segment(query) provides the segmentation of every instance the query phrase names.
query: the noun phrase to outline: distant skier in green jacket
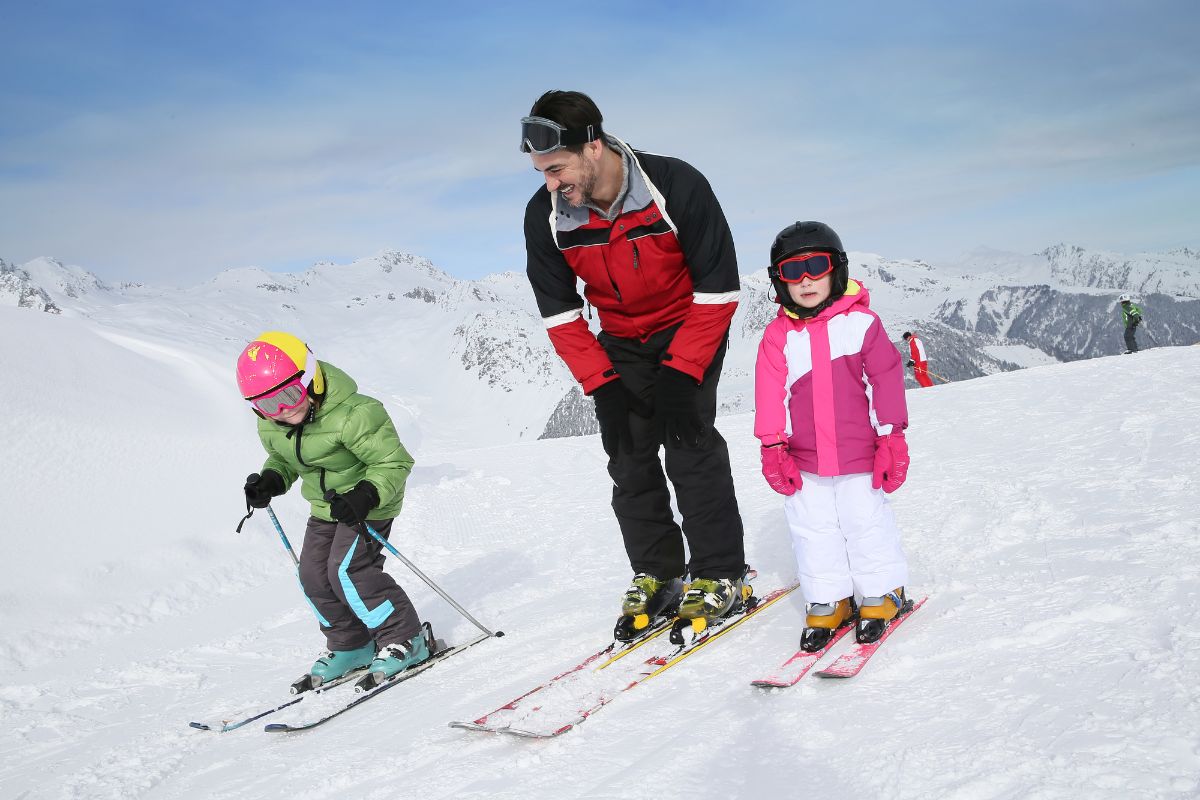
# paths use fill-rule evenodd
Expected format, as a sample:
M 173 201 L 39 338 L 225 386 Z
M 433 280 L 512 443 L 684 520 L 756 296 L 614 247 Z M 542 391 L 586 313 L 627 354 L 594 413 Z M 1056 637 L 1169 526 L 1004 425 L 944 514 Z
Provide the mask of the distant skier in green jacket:
M 363 667 L 388 677 L 430 658 L 431 647 L 408 595 L 383 569 L 384 557 L 379 542 L 365 534 L 364 521 L 386 539 L 402 504 L 406 481 L 414 462 L 404 447 L 384 406 L 377 400 L 358 393 L 355 381 L 335 366 L 317 360 L 304 342 L 290 333 L 265 332 L 246 346 L 237 362 L 238 386 L 258 417 L 258 434 L 268 456 L 259 473 L 249 476 L 244 487 L 247 505 L 262 509 L 300 480 L 311 510 L 300 558 L 300 582 L 326 636 L 328 652 L 314 663 L 309 674 L 296 683 L 297 690 L 312 688 Z
M 1124 338 L 1126 346 L 1126 353 L 1133 353 L 1139 350 L 1136 340 L 1136 329 L 1141 323 L 1143 318 L 1141 308 L 1132 302 L 1129 294 L 1121 294 L 1119 299 L 1124 329 Z

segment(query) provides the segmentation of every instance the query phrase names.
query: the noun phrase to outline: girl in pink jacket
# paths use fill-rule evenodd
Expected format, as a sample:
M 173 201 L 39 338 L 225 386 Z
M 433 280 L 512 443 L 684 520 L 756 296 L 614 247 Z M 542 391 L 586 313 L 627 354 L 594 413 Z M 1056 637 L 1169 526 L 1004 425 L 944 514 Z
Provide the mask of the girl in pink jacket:
M 772 245 L 769 274 L 781 305 L 779 315 L 765 328 L 756 363 L 754 432 L 761 442 L 763 474 L 771 488 L 783 495 L 802 590 L 809 606 L 800 648 L 812 652 L 825 648 L 837 628 L 857 623 L 856 637 L 863 642 L 877 640 L 891 620 L 911 607 L 904 594 L 909 571 L 887 495 L 904 484 L 909 460 L 903 432 L 908 422 L 900 355 L 889 339 L 878 316 L 870 310 L 866 287 L 848 278 L 848 259 L 836 232 L 820 222 L 797 222 L 781 231 Z

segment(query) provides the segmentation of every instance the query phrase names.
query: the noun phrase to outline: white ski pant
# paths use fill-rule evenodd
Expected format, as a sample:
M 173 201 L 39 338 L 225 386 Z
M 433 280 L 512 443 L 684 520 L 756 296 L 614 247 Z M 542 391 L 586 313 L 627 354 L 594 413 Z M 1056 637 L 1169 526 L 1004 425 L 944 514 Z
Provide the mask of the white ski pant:
M 800 586 L 808 603 L 831 603 L 856 593 L 861 597 L 878 597 L 908 582 L 907 561 L 900 544 L 900 535 L 889 503 L 882 489 L 873 489 L 871 473 L 828 477 L 802 472 L 803 488 L 785 499 L 785 510 L 797 563 Z

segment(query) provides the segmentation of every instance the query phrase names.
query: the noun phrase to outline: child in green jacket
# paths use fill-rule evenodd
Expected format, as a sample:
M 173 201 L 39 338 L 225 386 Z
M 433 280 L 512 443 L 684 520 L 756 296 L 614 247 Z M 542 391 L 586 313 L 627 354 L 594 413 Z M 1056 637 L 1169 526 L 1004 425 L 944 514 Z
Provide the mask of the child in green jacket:
M 431 647 L 408 595 L 384 569 L 382 546 L 365 532 L 364 521 L 386 539 L 402 504 L 405 484 L 413 463 L 382 403 L 359 393 L 355 381 L 335 366 L 316 360 L 311 350 L 296 335 L 267 331 L 246 346 L 236 364 L 239 388 L 258 416 L 258 434 L 268 456 L 260 471 L 247 479 L 244 490 L 249 507 L 263 508 L 299 480 L 311 510 L 300 557 L 299 580 L 326 636 L 328 652 L 314 663 L 308 675 L 296 684 L 309 689 L 363 667 L 386 678 L 430 658 Z
M 1122 294 L 1119 299 L 1124 327 L 1124 338 L 1127 349 L 1125 353 L 1136 353 L 1139 349 L 1136 340 L 1136 329 L 1142 321 L 1142 311 L 1140 307 L 1132 303 L 1131 298 L 1128 294 Z

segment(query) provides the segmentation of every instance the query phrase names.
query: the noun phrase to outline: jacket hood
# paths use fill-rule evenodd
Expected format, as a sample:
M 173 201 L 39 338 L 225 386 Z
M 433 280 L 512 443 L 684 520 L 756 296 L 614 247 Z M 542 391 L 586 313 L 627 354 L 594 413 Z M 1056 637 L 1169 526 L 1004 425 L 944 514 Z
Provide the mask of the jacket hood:
M 326 362 L 318 361 L 325 377 L 325 391 L 318 414 L 343 402 L 358 392 L 358 388 L 356 381 L 340 369 Z

